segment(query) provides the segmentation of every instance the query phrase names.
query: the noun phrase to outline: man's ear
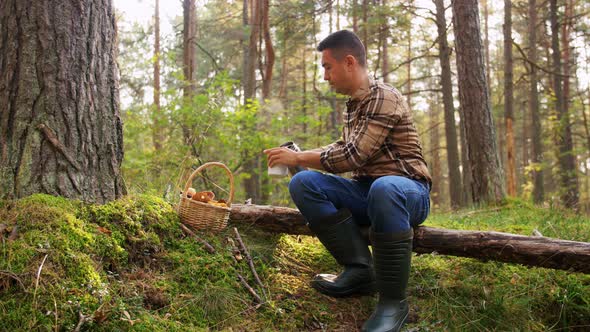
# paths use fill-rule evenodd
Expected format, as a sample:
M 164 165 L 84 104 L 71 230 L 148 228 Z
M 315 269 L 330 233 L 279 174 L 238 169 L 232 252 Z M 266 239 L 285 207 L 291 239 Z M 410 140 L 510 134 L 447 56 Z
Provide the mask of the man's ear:
M 357 63 L 357 62 L 356 58 L 352 55 L 349 54 L 345 56 L 344 60 L 345 64 L 348 69 L 353 69 Z

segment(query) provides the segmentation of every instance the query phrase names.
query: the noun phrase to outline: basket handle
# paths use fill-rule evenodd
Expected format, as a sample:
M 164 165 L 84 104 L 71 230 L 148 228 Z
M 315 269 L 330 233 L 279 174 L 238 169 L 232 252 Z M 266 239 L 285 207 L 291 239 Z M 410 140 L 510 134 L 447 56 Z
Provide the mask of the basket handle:
M 196 175 L 206 168 L 213 166 L 216 166 L 224 169 L 228 175 L 230 182 L 230 193 L 229 197 L 228 206 L 231 206 L 234 196 L 234 180 L 233 175 L 231 171 L 227 166 L 222 163 L 218 162 L 209 162 L 202 165 L 195 170 L 190 176 L 187 181 L 183 192 L 186 193 Z

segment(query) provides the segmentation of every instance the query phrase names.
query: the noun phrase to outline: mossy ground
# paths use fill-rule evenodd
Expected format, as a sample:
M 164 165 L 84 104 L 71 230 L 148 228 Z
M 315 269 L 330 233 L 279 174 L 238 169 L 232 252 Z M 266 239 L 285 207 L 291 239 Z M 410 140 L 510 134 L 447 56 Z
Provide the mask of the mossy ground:
M 249 331 L 299 331 L 304 330 L 355 331 L 370 314 L 376 298 L 368 297 L 336 300 L 319 294 L 309 287 L 308 280 L 317 272 L 337 272 L 337 265 L 316 239 L 305 236 L 270 235 L 259 230 L 238 226 L 265 286 L 265 292 L 257 288 L 265 302 L 257 308 L 250 295 L 237 280 L 236 273 L 242 274 L 252 286 L 256 285 L 246 262 L 234 263 L 228 238 L 233 235 L 230 228 L 218 235 L 200 234 L 217 249 L 217 254 L 209 254 L 196 242 L 182 233 L 175 213 L 171 205 L 153 196 L 130 196 L 101 206 L 91 205 L 45 195 L 35 195 L 15 202 L 0 202 L 0 223 L 8 226 L 8 232 L 18 224 L 18 239 L 9 242 L 5 231 L 0 241 L 0 331 L 73 330 L 80 320 L 80 314 L 91 317 L 80 329 L 96 331 L 183 331 L 216 330 Z M 470 259 L 432 255 L 414 256 L 409 292 L 412 309 L 407 331 L 553 331 L 590 329 L 590 276 L 559 271 L 492 262 L 485 263 Z M 590 242 L 590 218 L 568 213 L 561 210 L 535 207 L 523 201 L 513 200 L 500 207 L 432 215 L 424 225 L 461 229 L 495 230 L 530 235 L 535 228 L 546 236 Z

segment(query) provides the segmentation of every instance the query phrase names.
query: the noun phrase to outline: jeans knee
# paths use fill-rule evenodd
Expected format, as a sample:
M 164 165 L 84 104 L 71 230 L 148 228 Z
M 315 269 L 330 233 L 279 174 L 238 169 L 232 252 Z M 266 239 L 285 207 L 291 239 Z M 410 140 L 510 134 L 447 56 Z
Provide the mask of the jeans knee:
M 369 191 L 369 202 L 373 199 L 382 199 L 388 197 L 398 197 L 403 196 L 403 191 L 401 187 L 395 182 L 389 181 L 384 178 L 379 178 L 373 182 Z
M 294 200 L 299 197 L 300 197 L 304 189 L 309 186 L 312 180 L 318 173 L 314 171 L 305 170 L 307 171 L 301 171 L 294 175 L 290 181 L 288 186 L 289 192 Z

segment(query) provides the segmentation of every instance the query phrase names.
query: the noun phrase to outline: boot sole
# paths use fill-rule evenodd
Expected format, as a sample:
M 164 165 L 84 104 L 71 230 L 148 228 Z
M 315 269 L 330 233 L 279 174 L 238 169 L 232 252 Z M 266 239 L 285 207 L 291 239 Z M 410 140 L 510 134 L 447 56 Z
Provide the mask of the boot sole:
M 367 285 L 363 285 L 352 288 L 345 291 L 339 292 L 335 291 L 331 289 L 325 288 L 318 283 L 312 281 L 311 286 L 319 292 L 325 295 L 337 298 L 372 295 L 372 294 L 376 293 L 376 284 L 377 283 L 373 282 Z

